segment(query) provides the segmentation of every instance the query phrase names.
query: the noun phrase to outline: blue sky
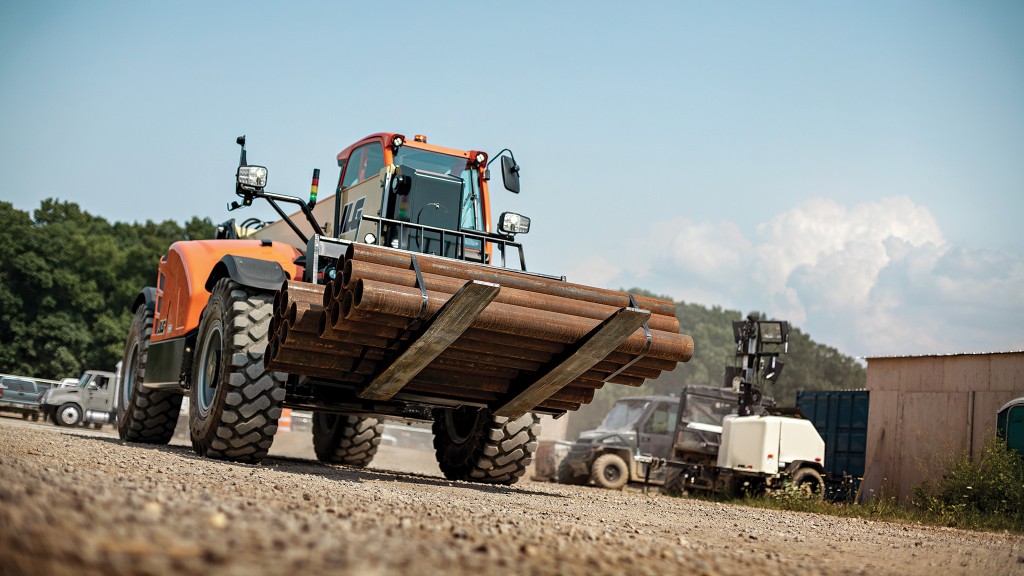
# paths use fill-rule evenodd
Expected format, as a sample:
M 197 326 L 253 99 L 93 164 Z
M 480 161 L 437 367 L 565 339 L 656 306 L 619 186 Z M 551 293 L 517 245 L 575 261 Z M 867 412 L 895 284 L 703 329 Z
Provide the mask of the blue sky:
M 425 134 L 437 144 L 493 152 L 509 146 L 522 168 L 522 195 L 495 190 L 494 209 L 519 211 L 533 218 L 533 231 L 523 238 L 530 268 L 612 288 L 639 286 L 683 300 L 786 317 L 821 341 L 854 355 L 945 353 L 1024 349 L 1024 246 L 1019 227 L 1024 201 L 1024 2 L 737 2 L 395 3 L 148 2 L 0 2 L 0 198 L 30 211 L 45 197 L 58 197 L 111 220 L 227 219 L 237 152 L 234 137 L 247 133 L 250 162 L 268 165 L 272 191 L 304 195 L 312 168 L 323 170 L 321 189 L 329 192 L 338 175 L 334 157 L 342 147 L 373 131 Z M 270 208 L 255 208 L 243 216 L 272 217 Z

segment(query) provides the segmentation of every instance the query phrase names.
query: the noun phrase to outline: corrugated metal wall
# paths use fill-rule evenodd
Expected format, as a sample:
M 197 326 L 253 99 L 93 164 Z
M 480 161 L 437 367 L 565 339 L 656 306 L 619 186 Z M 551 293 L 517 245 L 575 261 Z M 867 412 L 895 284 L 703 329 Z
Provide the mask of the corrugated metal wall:
M 913 487 L 926 479 L 939 479 L 951 458 L 965 451 L 976 455 L 989 435 L 994 434 L 997 410 L 1009 400 L 1024 395 L 1024 352 L 965 355 L 868 358 L 867 386 L 870 391 L 870 414 L 867 443 L 867 467 L 861 493 L 866 497 L 893 496 L 904 502 L 912 495 Z

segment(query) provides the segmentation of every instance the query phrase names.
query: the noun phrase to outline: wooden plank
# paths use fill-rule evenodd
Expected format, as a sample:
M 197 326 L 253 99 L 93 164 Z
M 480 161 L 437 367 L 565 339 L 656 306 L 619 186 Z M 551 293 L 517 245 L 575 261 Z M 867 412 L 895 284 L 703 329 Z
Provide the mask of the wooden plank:
M 376 400 L 389 400 L 431 362 L 452 344 L 462 334 L 497 295 L 500 289 L 498 284 L 479 281 L 469 281 L 438 310 L 422 335 L 418 338 L 392 363 L 381 373 L 358 395 L 362 398 Z
M 620 309 L 593 330 L 576 344 L 576 349 L 560 363 L 497 410 L 494 415 L 513 418 L 520 416 L 530 410 L 601 361 L 649 319 L 652 312 L 635 308 L 625 307 Z

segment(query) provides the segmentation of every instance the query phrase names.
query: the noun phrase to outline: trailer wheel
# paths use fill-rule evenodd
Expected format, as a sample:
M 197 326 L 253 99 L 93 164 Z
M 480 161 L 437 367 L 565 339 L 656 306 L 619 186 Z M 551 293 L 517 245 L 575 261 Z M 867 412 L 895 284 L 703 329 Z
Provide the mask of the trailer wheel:
M 460 408 L 436 410 L 433 426 L 435 450 L 440 469 L 448 479 L 474 482 L 511 485 L 515 483 L 524 474 L 537 448 L 537 439 L 540 431 L 539 418 L 531 412 L 514 419 L 493 416 L 488 409 Z
M 216 283 L 200 321 L 191 379 L 189 424 L 193 450 L 201 456 L 224 460 L 253 463 L 262 461 L 273 442 L 285 394 L 283 373 L 264 371 L 263 355 L 266 350 L 269 326 L 273 311 L 273 295 L 243 287 L 226 277 Z
M 572 467 L 569 462 L 568 456 L 559 463 L 556 474 L 557 483 L 575 485 L 585 485 L 589 479 L 589 477 L 585 475 L 579 475 L 574 473 Z
M 615 454 L 604 454 L 596 459 L 592 467 L 591 480 L 598 486 L 607 489 L 618 490 L 624 487 L 628 481 L 629 477 L 629 472 L 626 462 L 619 456 Z
M 685 494 L 683 469 L 681 468 L 672 467 L 667 470 L 665 483 L 663 487 L 663 492 L 667 495 L 675 497 L 680 497 Z
M 142 387 L 148 355 L 148 349 L 153 323 L 153 313 L 143 304 L 137 308 L 129 330 L 123 359 L 116 424 L 120 438 L 125 441 L 152 444 L 167 444 L 173 435 L 182 400 L 181 394 Z
M 313 413 L 312 432 L 314 448 L 317 458 L 322 462 L 358 467 L 365 467 L 370 463 L 377 451 L 383 432 L 383 424 L 375 418 L 339 415 L 320 412 Z
M 797 470 L 792 476 L 790 483 L 795 486 L 799 493 L 806 497 L 819 499 L 823 498 L 824 492 L 824 482 L 820 473 L 815 469 L 808 467 L 804 467 Z

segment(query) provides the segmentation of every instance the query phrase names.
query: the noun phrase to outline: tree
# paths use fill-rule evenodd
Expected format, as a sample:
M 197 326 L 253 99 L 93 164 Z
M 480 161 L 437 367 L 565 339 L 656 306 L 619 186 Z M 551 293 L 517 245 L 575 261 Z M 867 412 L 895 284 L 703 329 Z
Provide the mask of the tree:
M 0 372 L 29 375 L 44 378 L 76 376 L 86 368 L 111 369 L 120 358 L 131 317 L 130 304 L 143 286 L 154 283 L 159 259 L 173 241 L 202 237 L 212 237 L 215 229 L 208 219 L 193 218 L 184 227 L 170 220 L 158 224 L 148 221 L 143 224 L 110 223 L 81 209 L 77 204 L 46 198 L 32 215 L 16 209 L 9 202 L 0 202 L 0 217 L 5 224 L 0 230 Z

